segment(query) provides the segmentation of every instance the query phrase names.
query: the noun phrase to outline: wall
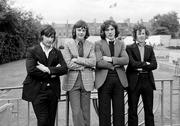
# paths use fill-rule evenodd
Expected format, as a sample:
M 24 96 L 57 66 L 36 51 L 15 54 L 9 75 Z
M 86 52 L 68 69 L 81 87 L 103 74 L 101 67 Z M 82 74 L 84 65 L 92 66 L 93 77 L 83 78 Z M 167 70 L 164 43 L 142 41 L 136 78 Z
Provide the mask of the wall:
M 171 39 L 170 42 L 169 46 L 180 46 L 180 39 Z
M 147 44 L 152 45 L 159 45 L 164 44 L 162 45 L 168 46 L 169 42 L 170 42 L 171 36 L 169 35 L 151 35 L 153 36 L 148 36 L 150 37 L 146 40 Z M 128 36 L 124 38 L 124 43 L 125 41 L 126 45 L 131 44 L 133 43 L 133 39 L 132 36 Z
M 171 35 L 159 35 L 160 37 L 160 43 L 164 44 L 162 45 L 166 47 L 170 45 Z
M 180 52 L 171 52 L 170 50 L 169 55 L 169 62 L 173 64 L 180 63 Z

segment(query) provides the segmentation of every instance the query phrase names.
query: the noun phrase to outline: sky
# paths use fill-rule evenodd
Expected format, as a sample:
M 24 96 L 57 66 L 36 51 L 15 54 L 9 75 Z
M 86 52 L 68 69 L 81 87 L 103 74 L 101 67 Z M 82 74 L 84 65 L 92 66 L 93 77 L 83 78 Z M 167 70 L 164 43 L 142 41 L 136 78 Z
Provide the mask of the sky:
M 38 15 L 42 16 L 44 20 L 42 21 L 45 23 L 52 23 L 52 22 L 61 24 L 64 23 L 74 23 L 80 19 L 84 20 L 87 22 L 92 22 L 96 21 L 101 23 L 105 20 L 109 19 L 109 17 L 113 17 L 113 19 L 117 22 L 122 22 L 128 18 L 130 18 L 130 21 L 134 23 L 141 20 L 141 19 L 144 21 L 148 21 L 158 14 L 166 14 L 173 11 L 177 12 L 179 17 L 180 17 L 180 0 L 11 0 L 9 1 L 13 1 L 13 7 L 28 11 L 33 11 L 34 15 Z

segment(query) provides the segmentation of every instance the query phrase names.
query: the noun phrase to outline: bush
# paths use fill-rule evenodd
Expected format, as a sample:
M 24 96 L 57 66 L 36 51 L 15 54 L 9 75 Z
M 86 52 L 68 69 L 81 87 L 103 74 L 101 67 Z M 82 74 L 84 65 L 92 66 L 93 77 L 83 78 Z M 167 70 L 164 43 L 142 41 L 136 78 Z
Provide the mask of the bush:
M 5 63 L 12 61 L 21 59 L 25 57 L 25 54 L 28 47 L 38 43 L 39 39 L 39 31 L 42 25 L 41 24 L 42 17 L 37 17 L 37 15 L 34 19 L 33 13 L 29 11 L 30 12 L 23 12 L 19 10 L 10 8 L 9 4 L 8 6 L 6 0 L 4 0 L 0 2 L 0 64 Z
M 165 48 L 172 49 L 180 49 L 180 46 L 170 46 L 168 47 Z

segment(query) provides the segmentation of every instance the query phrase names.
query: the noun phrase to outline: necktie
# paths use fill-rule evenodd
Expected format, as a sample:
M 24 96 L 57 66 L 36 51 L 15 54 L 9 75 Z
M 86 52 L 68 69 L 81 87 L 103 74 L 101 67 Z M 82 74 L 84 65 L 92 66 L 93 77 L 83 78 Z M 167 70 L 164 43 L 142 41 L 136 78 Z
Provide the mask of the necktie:
M 109 46 L 111 54 L 111 56 L 114 56 L 114 41 L 109 41 Z
M 78 43 L 78 49 L 79 57 L 83 57 L 83 43 L 84 42 L 80 41 Z

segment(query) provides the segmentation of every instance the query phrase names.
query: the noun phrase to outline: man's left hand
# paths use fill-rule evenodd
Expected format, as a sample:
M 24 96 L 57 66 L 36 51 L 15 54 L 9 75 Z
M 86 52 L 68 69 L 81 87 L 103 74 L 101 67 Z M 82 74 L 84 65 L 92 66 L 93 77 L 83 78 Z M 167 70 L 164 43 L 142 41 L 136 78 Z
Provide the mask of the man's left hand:
M 46 72 L 50 74 L 50 72 L 49 68 L 42 64 L 38 62 L 38 65 L 36 67 L 40 70 L 44 72 Z
M 102 59 L 108 62 L 112 62 L 112 57 L 105 56 L 101 57 L 104 58 Z

